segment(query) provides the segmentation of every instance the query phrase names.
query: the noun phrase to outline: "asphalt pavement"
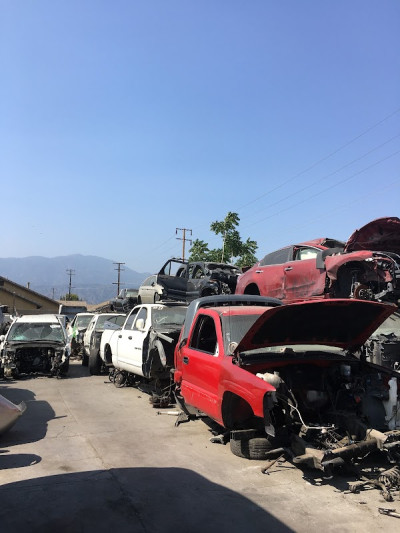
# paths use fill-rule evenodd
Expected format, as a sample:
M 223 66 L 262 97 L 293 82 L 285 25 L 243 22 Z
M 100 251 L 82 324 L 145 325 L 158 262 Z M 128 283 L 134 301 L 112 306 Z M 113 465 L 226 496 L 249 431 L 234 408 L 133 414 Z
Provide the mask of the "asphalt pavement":
M 290 532 L 370 532 L 374 531 L 399 532 L 400 521 L 393 513 L 381 514 L 380 508 L 400 512 L 400 502 L 398 492 L 394 502 L 385 502 L 377 489 L 366 490 L 356 494 L 346 493 L 348 478 L 336 477 L 324 481 L 316 471 L 303 472 L 287 462 L 277 462 L 263 475 L 264 461 L 251 461 L 234 456 L 227 445 L 210 442 L 213 427 L 203 419 L 175 425 L 177 411 L 174 407 L 159 409 L 152 406 L 146 393 L 132 387 L 117 388 L 104 376 L 90 376 L 88 370 L 77 361 L 72 361 L 68 378 L 60 379 L 38 376 L 16 381 L 0 380 L 0 394 L 15 403 L 25 402 L 28 408 L 12 429 L 0 437 L 0 533 L 39 532 L 82 532 L 195 533 Z

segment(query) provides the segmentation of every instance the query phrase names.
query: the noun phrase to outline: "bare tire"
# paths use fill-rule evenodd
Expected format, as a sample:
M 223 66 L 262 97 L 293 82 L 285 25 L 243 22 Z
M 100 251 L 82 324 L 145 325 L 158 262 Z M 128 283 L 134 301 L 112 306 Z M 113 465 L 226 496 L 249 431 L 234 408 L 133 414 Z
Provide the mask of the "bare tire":
M 262 437 L 253 437 L 255 438 L 236 440 L 230 439 L 230 448 L 233 454 L 239 457 L 255 460 L 261 460 L 266 458 L 266 453 L 270 451 L 273 447 L 271 443 L 268 438 Z
M 102 361 L 99 354 L 99 351 L 95 352 L 91 352 L 89 356 L 88 367 L 89 367 L 89 371 L 91 375 L 100 375 L 101 373 Z

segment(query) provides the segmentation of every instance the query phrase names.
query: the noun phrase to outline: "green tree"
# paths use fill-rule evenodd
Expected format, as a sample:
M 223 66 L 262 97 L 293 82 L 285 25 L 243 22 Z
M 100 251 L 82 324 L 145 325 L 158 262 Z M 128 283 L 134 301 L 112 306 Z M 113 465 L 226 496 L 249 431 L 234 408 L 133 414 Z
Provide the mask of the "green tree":
M 229 212 L 223 221 L 215 221 L 210 226 L 211 231 L 222 237 L 222 247 L 210 250 L 207 243 L 198 239 L 194 241 L 190 251 L 189 261 L 198 261 L 202 260 L 206 261 L 225 262 L 233 263 L 240 267 L 247 266 L 252 266 L 257 260 L 255 253 L 258 247 L 256 241 L 248 239 L 243 242 L 237 229 L 240 219 L 237 213 Z
M 78 295 L 76 294 L 71 293 L 71 294 L 68 293 L 60 297 L 60 300 L 69 301 L 80 301 L 80 299 Z
M 208 258 L 210 251 L 208 247 L 208 244 L 201 240 L 197 239 L 196 239 L 192 241 L 192 245 L 190 249 L 190 255 L 189 260 L 192 261 L 199 261 L 208 260 L 203 258 Z

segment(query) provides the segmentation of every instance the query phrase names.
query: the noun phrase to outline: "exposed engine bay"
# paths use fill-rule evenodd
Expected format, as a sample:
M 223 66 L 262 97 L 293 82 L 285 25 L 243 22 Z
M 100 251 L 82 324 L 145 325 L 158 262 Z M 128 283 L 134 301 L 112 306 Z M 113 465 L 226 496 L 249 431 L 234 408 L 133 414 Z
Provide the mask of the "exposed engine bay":
M 398 370 L 400 370 L 400 311 L 398 310 L 385 320 L 385 321 L 370 337 L 363 347 L 363 355 L 366 360 L 373 363 Z
M 332 262 L 337 256 L 333 255 L 327 258 L 327 277 L 328 286 L 327 290 L 333 297 L 347 297 L 366 300 L 397 302 L 400 292 L 400 257 L 398 254 L 380 253 L 373 253 L 371 258 L 361 261 L 350 261 L 339 268 L 336 272 L 334 263 L 329 269 L 329 262 Z
M 59 376 L 67 372 L 69 364 L 69 360 L 65 355 L 64 350 L 58 345 L 46 343 L 42 345 L 35 344 L 34 346 L 30 346 L 25 343 L 21 344 L 14 344 L 5 349 L 2 358 L 2 365 L 4 368 L 4 377 L 16 377 L 22 374 L 42 373 L 54 376 Z
M 238 276 L 238 272 L 236 268 L 230 268 L 226 265 L 220 265 L 217 263 L 208 263 L 206 271 L 210 277 L 210 280 L 217 281 L 220 287 L 217 294 L 232 294 L 235 292 L 237 281 Z
M 312 362 L 305 353 L 306 362 L 289 362 L 271 365 L 267 372 L 258 372 L 257 376 L 274 386 L 277 391 L 271 393 L 269 404 L 265 413 L 265 424 L 267 434 L 290 446 L 293 463 L 303 464 L 325 471 L 354 458 L 361 458 L 374 451 L 381 451 L 391 463 L 400 463 L 400 404 L 398 396 L 398 379 L 395 372 L 387 371 L 359 360 L 342 358 L 334 360 L 316 359 Z

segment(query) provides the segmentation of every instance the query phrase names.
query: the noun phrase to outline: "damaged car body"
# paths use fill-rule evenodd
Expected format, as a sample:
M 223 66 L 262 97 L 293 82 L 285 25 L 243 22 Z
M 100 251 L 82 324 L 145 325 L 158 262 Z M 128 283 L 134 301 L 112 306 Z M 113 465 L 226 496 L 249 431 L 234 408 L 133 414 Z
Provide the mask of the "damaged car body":
M 156 276 L 149 277 L 139 289 L 139 303 L 152 303 L 158 300 L 175 300 L 189 302 L 197 298 L 210 295 L 225 294 L 232 294 L 235 292 L 237 280 L 240 273 L 239 268 L 233 265 L 225 263 L 197 261 L 199 262 L 189 262 L 179 259 L 174 258 L 167 261 Z
M 25 315 L 14 320 L 7 333 L 2 340 L 1 365 L 5 377 L 17 377 L 24 374 L 41 373 L 57 376 L 65 375 L 69 367 L 70 350 L 66 332 L 59 318 L 55 315 Z
M 370 337 L 363 347 L 363 355 L 367 361 L 394 369 L 400 372 L 400 311 L 399 309 L 390 316 L 384 322 Z
M 369 363 L 360 358 L 360 348 L 373 331 L 395 310 L 395 305 L 359 300 L 332 299 L 289 304 L 268 309 L 231 306 L 199 308 L 186 335 L 181 337 L 175 352 L 175 378 L 177 402 L 188 417 L 206 415 L 224 428 L 229 437 L 231 450 L 235 455 L 251 459 L 265 459 L 272 450 L 284 450 L 295 464 L 301 464 L 330 473 L 332 468 L 379 450 L 390 463 L 400 463 L 400 429 L 399 374 L 391 369 Z
M 151 383 L 149 390 L 155 391 L 159 397 L 162 390 L 165 386 L 169 398 L 171 386 L 170 371 L 174 361 L 174 350 L 186 313 L 187 306 L 180 302 L 165 302 L 156 304 L 145 304 L 136 306 L 127 317 L 121 329 L 109 333 L 105 332 L 107 340 L 100 349 L 100 357 L 104 357 L 104 362 L 111 370 L 110 379 L 119 387 L 134 383 Z
M 317 239 L 286 247 L 266 255 L 262 260 L 242 274 L 239 278 L 236 291 L 239 294 L 257 294 L 279 298 L 286 303 L 314 298 L 351 298 L 397 302 L 400 296 L 400 219 L 396 217 L 387 217 L 372 221 L 353 233 L 346 243 L 327 238 Z

